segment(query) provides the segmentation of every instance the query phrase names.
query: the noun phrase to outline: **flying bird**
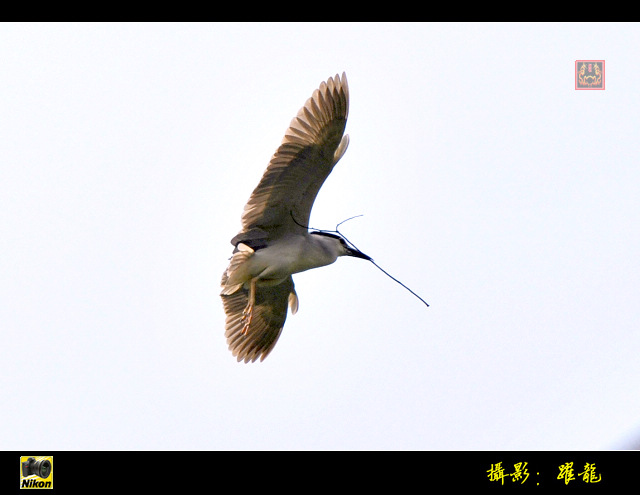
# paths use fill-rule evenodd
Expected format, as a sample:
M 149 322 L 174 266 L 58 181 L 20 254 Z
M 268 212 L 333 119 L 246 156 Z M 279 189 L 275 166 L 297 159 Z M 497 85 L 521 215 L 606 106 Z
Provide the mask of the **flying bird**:
M 341 235 L 325 232 L 308 231 L 308 226 L 311 209 L 321 186 L 347 149 L 349 138 L 344 133 L 348 114 L 349 94 L 346 73 L 322 82 L 291 122 L 279 147 L 273 156 L 258 185 L 250 196 L 241 218 L 242 230 L 230 240 L 234 248 L 229 265 L 222 275 L 221 295 L 226 316 L 225 333 L 229 348 L 238 361 L 251 362 L 265 359 L 275 345 L 282 331 L 286 319 L 288 306 L 294 315 L 299 307 L 292 274 L 331 264 L 340 256 L 350 256 L 367 260 L 371 258 L 348 244 Z

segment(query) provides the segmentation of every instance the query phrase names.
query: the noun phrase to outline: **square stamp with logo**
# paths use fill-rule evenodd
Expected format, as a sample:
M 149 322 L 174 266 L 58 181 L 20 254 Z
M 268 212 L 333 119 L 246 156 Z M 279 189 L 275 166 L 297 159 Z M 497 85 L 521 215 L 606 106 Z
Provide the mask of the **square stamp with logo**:
M 575 90 L 605 90 L 605 60 L 576 60 L 575 65 Z

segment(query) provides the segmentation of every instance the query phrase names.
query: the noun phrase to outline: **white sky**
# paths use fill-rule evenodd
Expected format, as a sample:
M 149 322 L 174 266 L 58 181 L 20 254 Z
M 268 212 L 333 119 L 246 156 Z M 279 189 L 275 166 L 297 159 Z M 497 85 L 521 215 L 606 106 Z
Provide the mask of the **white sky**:
M 0 24 L 0 326 L 0 448 L 7 449 L 608 449 L 636 445 L 640 432 L 640 228 L 640 114 L 640 26 L 588 24 L 401 24 L 160 24 Z M 350 240 L 431 304 L 429 309 L 369 263 L 350 258 L 295 276 L 301 311 L 289 318 L 276 348 L 263 363 L 238 364 L 226 347 L 219 283 L 244 206 L 293 116 L 321 81 L 345 70 L 350 84 L 349 149 L 319 194 L 310 224 L 328 230 L 350 215 L 365 214 L 341 228 Z M 575 59 L 605 59 L 605 91 L 574 90 Z

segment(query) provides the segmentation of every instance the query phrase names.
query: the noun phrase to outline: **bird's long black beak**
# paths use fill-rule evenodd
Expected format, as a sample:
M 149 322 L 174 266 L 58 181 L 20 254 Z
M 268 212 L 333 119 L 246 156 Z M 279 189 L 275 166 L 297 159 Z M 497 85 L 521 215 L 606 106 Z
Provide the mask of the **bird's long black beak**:
M 367 255 L 356 249 L 351 248 L 347 248 L 347 255 L 350 256 L 367 260 L 372 261 L 372 258 Z

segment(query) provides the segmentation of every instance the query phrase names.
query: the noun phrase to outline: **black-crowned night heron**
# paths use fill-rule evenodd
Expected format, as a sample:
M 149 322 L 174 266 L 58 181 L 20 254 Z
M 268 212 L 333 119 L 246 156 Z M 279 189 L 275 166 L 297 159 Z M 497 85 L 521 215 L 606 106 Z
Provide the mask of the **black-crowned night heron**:
M 340 256 L 351 256 L 371 260 L 368 256 L 348 245 L 341 236 L 324 232 L 309 232 L 307 228 L 312 207 L 318 191 L 336 164 L 345 153 L 349 140 L 344 133 L 348 114 L 349 96 L 346 74 L 323 81 L 292 121 L 281 144 L 272 158 L 260 182 L 251 195 L 242 215 L 242 230 L 230 241 L 235 247 L 228 267 L 223 274 L 221 295 L 226 315 L 226 337 L 230 349 L 238 361 L 251 362 L 265 359 L 277 342 L 286 319 L 288 305 L 294 315 L 299 305 L 291 274 L 331 264 Z

